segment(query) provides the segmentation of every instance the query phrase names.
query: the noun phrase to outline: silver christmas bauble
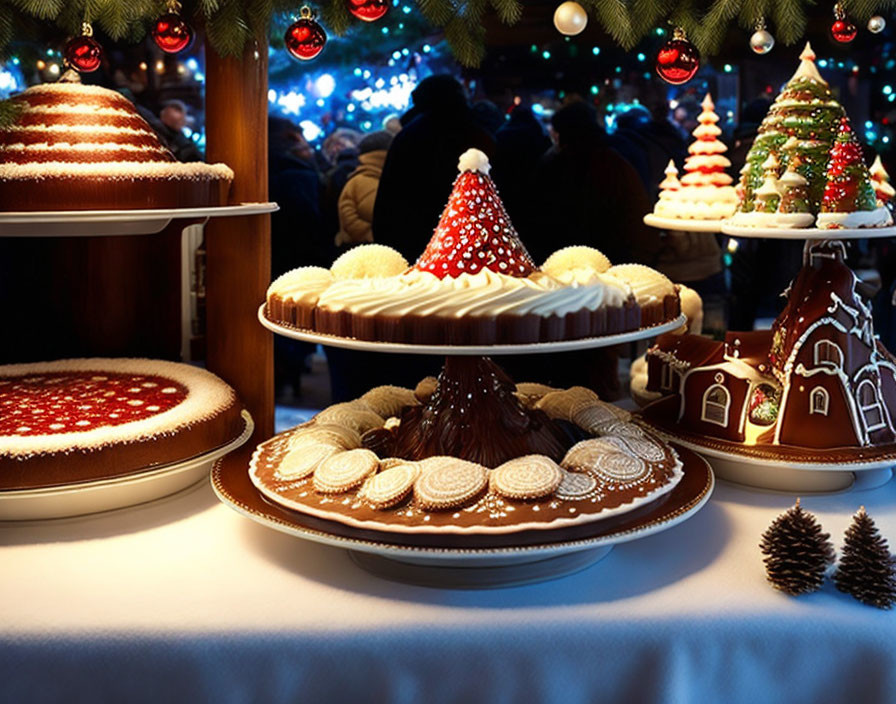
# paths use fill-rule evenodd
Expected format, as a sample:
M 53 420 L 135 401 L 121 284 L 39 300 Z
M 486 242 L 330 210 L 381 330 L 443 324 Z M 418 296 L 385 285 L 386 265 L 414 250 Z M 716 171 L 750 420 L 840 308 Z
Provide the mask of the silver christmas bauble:
M 553 18 L 553 22 L 557 30 L 562 34 L 569 36 L 573 36 L 580 33 L 585 29 L 588 19 L 587 13 L 580 4 L 572 0 L 568 0 L 558 6 L 555 11 Z
M 867 26 L 868 30 L 872 33 L 876 34 L 882 32 L 886 26 L 886 21 L 884 17 L 877 15 L 870 17 Z
M 774 46 L 775 40 L 772 34 L 765 29 L 759 29 L 753 33 L 750 39 L 750 48 L 757 54 L 762 55 L 768 53 Z

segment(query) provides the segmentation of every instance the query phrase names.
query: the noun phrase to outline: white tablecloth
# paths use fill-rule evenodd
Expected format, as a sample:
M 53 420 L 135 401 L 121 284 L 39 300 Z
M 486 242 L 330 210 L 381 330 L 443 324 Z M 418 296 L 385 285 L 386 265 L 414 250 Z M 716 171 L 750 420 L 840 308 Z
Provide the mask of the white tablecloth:
M 601 562 L 575 575 L 542 584 L 488 591 L 455 591 L 406 586 L 371 577 L 353 564 L 345 552 L 305 542 L 251 523 L 219 503 L 204 484 L 167 500 L 111 514 L 59 522 L 0 526 L 0 701 L 437 702 L 784 702 L 896 702 L 896 614 L 866 607 L 828 586 L 810 597 L 790 598 L 768 587 L 757 545 L 761 532 L 794 498 L 720 485 L 710 503 L 691 520 L 662 534 L 617 547 Z M 876 491 L 802 498 L 839 544 L 853 512 L 863 503 L 884 534 L 896 540 L 896 481 Z

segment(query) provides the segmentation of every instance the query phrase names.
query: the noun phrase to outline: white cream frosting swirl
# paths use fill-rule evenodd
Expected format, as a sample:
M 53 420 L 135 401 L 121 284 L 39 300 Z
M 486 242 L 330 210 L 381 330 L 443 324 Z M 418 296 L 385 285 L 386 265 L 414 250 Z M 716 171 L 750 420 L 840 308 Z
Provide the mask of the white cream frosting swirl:
M 568 284 L 541 272 L 528 277 L 512 277 L 484 269 L 474 274 L 462 274 L 457 277 L 440 279 L 430 273 L 414 270 L 400 276 L 377 279 L 335 281 L 319 298 L 318 307 L 332 310 L 342 310 L 359 315 L 403 316 L 414 315 L 460 318 L 467 317 L 491 317 L 497 315 L 563 315 L 585 309 L 594 310 L 604 306 L 621 306 L 630 298 L 631 290 L 626 284 L 594 272 L 578 274 Z

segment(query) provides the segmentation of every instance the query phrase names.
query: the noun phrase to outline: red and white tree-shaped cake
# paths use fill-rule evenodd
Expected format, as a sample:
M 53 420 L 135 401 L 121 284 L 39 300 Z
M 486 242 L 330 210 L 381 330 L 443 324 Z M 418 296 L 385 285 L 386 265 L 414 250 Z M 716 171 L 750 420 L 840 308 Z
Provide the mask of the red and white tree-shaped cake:
M 879 155 L 876 157 L 870 170 L 870 175 L 874 189 L 879 205 L 887 205 L 892 203 L 892 199 L 896 196 L 896 191 L 890 183 L 890 177 L 883 164 Z
M 474 274 L 484 268 L 505 275 L 523 277 L 533 273 L 537 268 L 517 234 L 489 175 L 490 167 L 486 154 L 471 148 L 460 157 L 459 167 L 461 172 L 455 181 L 452 192 L 431 240 L 415 265 L 416 269 L 431 273 L 439 278 L 456 277 L 464 273 Z
M 733 214 L 737 204 L 737 196 L 732 185 L 734 179 L 725 172 L 732 165 L 724 154 L 728 147 L 718 139 L 722 132 L 718 125 L 719 118 L 715 111 L 711 96 L 707 94 L 701 104 L 702 110 L 698 117 L 699 124 L 692 133 L 696 139 L 689 147 L 689 154 L 684 163 L 685 175 L 680 179 L 681 187 L 671 193 L 664 192 L 654 212 L 658 215 L 683 219 L 723 219 Z
M 848 118 L 844 116 L 840 121 L 837 134 L 831 151 L 826 173 L 826 183 L 820 211 L 817 217 L 817 227 L 825 229 L 831 229 L 885 226 L 893 222 L 888 209 L 877 204 L 877 199 L 868 169 L 864 164 L 861 147 L 852 130 Z

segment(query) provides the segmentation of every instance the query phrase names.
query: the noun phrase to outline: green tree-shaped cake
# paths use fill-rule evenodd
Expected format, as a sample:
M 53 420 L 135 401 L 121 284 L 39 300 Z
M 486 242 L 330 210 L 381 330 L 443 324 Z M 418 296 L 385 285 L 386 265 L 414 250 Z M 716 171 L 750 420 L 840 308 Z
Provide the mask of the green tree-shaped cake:
M 767 176 L 762 167 L 771 152 L 779 154 L 782 174 L 788 168 L 790 159 L 799 156 L 797 172 L 808 181 L 808 197 L 812 213 L 818 213 L 825 186 L 825 172 L 830 148 L 833 143 L 840 120 L 845 114 L 841 105 L 835 100 L 827 83 L 820 75 L 815 64 L 815 55 L 808 42 L 800 57 L 801 62 L 796 72 L 779 94 L 759 128 L 757 137 L 747 156 L 746 162 L 748 167 L 742 181 L 743 200 L 739 208 L 740 212 L 750 213 L 756 210 L 754 201 L 756 193 L 762 186 Z M 792 137 L 795 141 L 784 147 Z

